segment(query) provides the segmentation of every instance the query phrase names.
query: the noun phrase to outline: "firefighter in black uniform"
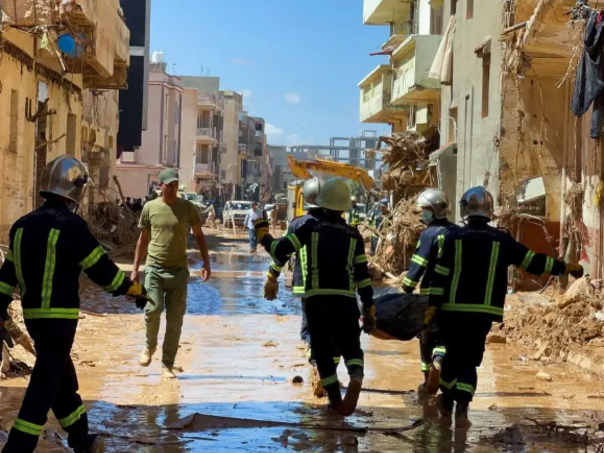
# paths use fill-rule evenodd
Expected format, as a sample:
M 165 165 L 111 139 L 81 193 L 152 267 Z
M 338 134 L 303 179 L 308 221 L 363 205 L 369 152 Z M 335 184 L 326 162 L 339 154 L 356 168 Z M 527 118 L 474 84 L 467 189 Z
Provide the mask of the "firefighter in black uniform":
M 342 415 L 351 415 L 356 408 L 361 389 L 364 372 L 364 358 L 360 343 L 359 319 L 361 315 L 356 297 L 357 290 L 363 305 L 364 331 L 370 334 L 375 328 L 375 308 L 373 304 L 373 291 L 368 271 L 363 239 L 358 230 L 346 224 L 341 214 L 350 207 L 350 189 L 344 180 L 335 179 L 326 183 L 318 197 L 317 204 L 326 210 L 324 217 L 308 221 L 294 233 L 275 241 L 268 233 L 268 225 L 261 221 L 257 222 L 258 240 L 277 262 L 285 262 L 291 254 L 306 247 L 307 251 L 305 288 L 306 310 L 312 347 L 322 384 L 328 394 L 330 405 Z M 350 380 L 344 401 L 341 396 L 334 358 L 333 341 L 338 345 L 350 375 Z
M 389 203 L 388 199 L 382 199 L 379 204 L 379 207 L 373 210 L 369 213 L 368 220 L 367 224 L 375 230 L 372 235 L 370 245 L 371 243 L 371 255 L 373 256 L 376 252 L 379 240 L 379 236 L 378 232 L 380 229 L 385 219 L 385 217 L 389 212 Z
M 357 204 L 357 200 L 356 196 L 351 196 L 351 206 L 348 212 L 348 224 L 354 227 L 357 229 L 361 221 L 361 214 L 359 206 Z
M 442 288 L 430 288 L 436 267 L 436 261 L 441 251 L 447 232 L 458 227 L 446 218 L 450 213 L 450 204 L 448 196 L 440 189 L 432 188 L 426 190 L 418 197 L 417 204 L 421 211 L 421 220 L 427 227 L 420 235 L 415 253 L 412 258 L 409 270 L 403 281 L 403 290 L 407 293 L 413 293 L 419 284 L 419 294 L 428 296 L 432 293 L 442 293 Z M 443 358 L 446 350 L 440 342 L 439 330 L 436 322 L 432 322 L 424 328 L 420 336 L 420 346 L 421 370 L 424 375 L 424 382 L 417 391 L 421 394 L 437 394 L 439 386 L 439 376 Z
M 506 232 L 489 226 L 493 213 L 493 198 L 485 188 L 480 186 L 467 190 L 460 202 L 461 216 L 467 223 L 464 227 L 451 231 L 446 235 L 441 257 L 436 261 L 440 271 L 435 272 L 432 287 L 444 288 L 443 293 L 430 293 L 430 306 L 433 310 L 438 309 L 438 321 L 447 351 L 442 366 L 440 385 L 442 393 L 437 400 L 442 417 L 451 417 L 455 403 L 456 427 L 466 428 L 471 425 L 468 419 L 468 410 L 477 386 L 477 367 L 482 363 L 486 338 L 493 322 L 503 321 L 505 297 L 507 293 L 508 266 L 513 265 L 531 274 L 547 274 L 551 275 L 570 274 L 579 279 L 583 274 L 583 268 L 577 264 L 564 263 L 544 254 L 535 253 L 516 241 Z
M 316 363 L 310 347 L 310 338 L 306 313 L 306 301 L 304 295 L 305 291 L 306 263 L 308 256 L 306 247 L 302 247 L 294 256 L 293 285 L 292 291 L 295 296 L 301 298 L 302 312 L 302 320 L 300 333 L 301 339 L 307 344 L 307 357 L 311 365 L 313 365 L 313 372 L 316 373 Z M 320 192 L 321 188 L 325 183 L 322 179 L 315 177 L 304 183 L 303 191 L 305 206 L 308 210 L 307 214 L 294 218 L 290 224 L 287 234 L 293 234 L 308 221 L 319 219 L 324 215 L 324 209 L 316 205 L 316 200 Z M 279 263 L 273 259 L 270 264 L 264 288 L 264 295 L 267 300 L 276 300 L 279 288 L 278 279 L 286 263 Z M 318 383 L 313 389 L 315 396 L 319 398 L 327 396 L 324 391 L 323 387 Z M 340 361 L 340 357 L 337 346 L 334 345 L 334 362 L 338 365 Z
M 34 342 L 37 355 L 35 364 L 19 415 L 12 428 L 2 453 L 29 453 L 34 452 L 50 408 L 67 434 L 69 446 L 78 453 L 94 453 L 103 448 L 99 439 L 89 434 L 87 414 L 78 391 L 77 375 L 70 354 L 79 318 L 79 277 L 82 270 L 90 279 L 115 296 L 128 295 L 135 297 L 138 308 L 144 307 L 146 292 L 142 286 L 129 280 L 110 259 L 89 230 L 85 221 L 75 213 L 88 180 L 86 170 L 81 163 L 71 156 L 63 155 L 48 163 L 43 172 L 41 196 L 46 200 L 43 206 L 18 220 L 10 230 L 10 250 L 0 271 L 0 324 L 7 318 L 7 307 L 11 301 L 14 287 L 19 285 L 26 327 Z

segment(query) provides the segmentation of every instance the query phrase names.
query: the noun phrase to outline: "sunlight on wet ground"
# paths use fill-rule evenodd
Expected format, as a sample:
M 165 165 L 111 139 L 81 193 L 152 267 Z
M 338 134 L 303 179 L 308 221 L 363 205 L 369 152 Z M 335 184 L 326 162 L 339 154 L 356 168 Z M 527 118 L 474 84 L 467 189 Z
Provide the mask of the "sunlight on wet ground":
M 489 345 L 481 371 L 478 391 L 470 417 L 475 424 L 467 433 L 441 424 L 433 403 L 420 404 L 414 390 L 421 380 L 417 342 L 386 342 L 363 336 L 363 345 L 366 355 L 366 379 L 358 414 L 345 420 L 325 412 L 325 400 L 313 399 L 309 385 L 310 377 L 304 349 L 299 349 L 300 303 L 283 287 L 276 301 L 268 302 L 261 297 L 268 256 L 222 253 L 212 256 L 216 276 L 207 285 L 195 277 L 190 280 L 188 307 L 177 365 L 183 368 L 177 381 L 161 381 L 160 350 L 148 370 L 139 367 L 136 361 L 145 339 L 142 318 L 132 306 L 93 292 L 83 307 L 100 314 L 83 318 L 74 350 L 83 394 L 89 409 L 92 428 L 106 437 L 109 452 L 280 452 L 284 451 L 325 452 L 478 452 L 503 451 L 504 446 L 489 443 L 495 434 L 516 424 L 535 426 L 530 420 L 580 425 L 602 419 L 603 400 L 592 396 L 601 388 L 600 380 L 565 368 L 550 369 L 554 382 L 541 382 L 534 376 L 544 365 L 525 360 L 513 346 Z M 506 451 L 529 452 L 584 452 L 584 446 L 526 431 L 521 441 Z M 14 420 L 23 394 L 23 380 L 14 380 L 1 387 L 4 428 Z M 238 419 L 227 423 L 222 419 L 206 419 L 191 432 L 169 431 L 165 426 L 194 413 Z M 41 442 L 40 452 L 66 451 L 56 436 Z M 295 386 L 291 381 L 294 376 L 301 376 L 305 384 Z M 348 381 L 342 365 L 339 377 L 344 384 Z M 267 422 L 280 422 L 284 426 L 265 426 Z M 59 429 L 51 416 L 50 430 Z

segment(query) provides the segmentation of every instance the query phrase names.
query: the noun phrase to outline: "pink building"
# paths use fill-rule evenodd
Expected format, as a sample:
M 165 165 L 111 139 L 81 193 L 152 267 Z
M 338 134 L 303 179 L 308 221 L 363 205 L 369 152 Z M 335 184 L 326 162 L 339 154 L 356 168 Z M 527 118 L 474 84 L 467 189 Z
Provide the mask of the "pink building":
M 166 71 L 167 64 L 162 62 L 164 56 L 160 55 L 160 61 L 152 62 L 150 66 L 148 104 L 148 128 L 143 134 L 141 147 L 133 152 L 123 152 L 120 160 L 117 165 L 116 173 L 120 181 L 125 196 L 133 198 L 144 198 L 154 188 L 158 186 L 158 176 L 163 168 L 172 167 L 179 169 L 180 164 L 182 108 L 184 90 L 179 77 L 169 75 Z

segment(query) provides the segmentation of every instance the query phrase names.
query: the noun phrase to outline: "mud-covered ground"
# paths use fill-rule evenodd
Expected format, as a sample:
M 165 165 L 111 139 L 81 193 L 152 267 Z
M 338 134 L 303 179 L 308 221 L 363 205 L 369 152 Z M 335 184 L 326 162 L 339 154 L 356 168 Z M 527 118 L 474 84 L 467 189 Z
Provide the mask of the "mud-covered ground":
M 309 369 L 299 340 L 300 304 L 282 284 L 279 300 L 269 302 L 262 299 L 263 275 L 269 262 L 266 254 L 248 255 L 244 237 L 211 237 L 214 278 L 205 285 L 194 275 L 189 284 L 188 308 L 177 365 L 182 368 L 176 381 L 162 381 L 159 354 L 149 368 L 139 368 L 136 358 L 144 344 L 143 316 L 126 300 L 113 299 L 92 288 L 85 290 L 83 305 L 84 311 L 73 352 L 80 380 L 81 392 L 89 412 L 92 429 L 104 437 L 108 452 L 287 452 L 480 452 L 503 451 L 534 452 L 585 452 L 583 428 L 589 428 L 589 438 L 597 437 L 598 424 L 604 420 L 604 389 L 599 376 L 565 364 L 550 364 L 530 359 L 525 351 L 508 344 L 490 344 L 480 371 L 479 389 L 470 416 L 474 426 L 465 432 L 439 422 L 433 401 L 420 402 L 415 392 L 420 380 L 417 342 L 386 342 L 364 336 L 367 378 L 356 416 L 345 419 L 325 413 L 324 402 L 311 396 Z M 26 377 L 0 381 L 0 446 L 15 418 L 27 383 Z M 40 452 L 70 451 L 52 414 L 39 447 Z M 190 259 L 193 271 L 201 266 L 194 252 Z M 552 381 L 536 377 L 539 371 L 547 373 Z M 578 429 L 555 429 L 550 422 Z M 303 384 L 291 383 L 295 376 L 302 376 Z M 347 382 L 341 366 L 341 381 Z

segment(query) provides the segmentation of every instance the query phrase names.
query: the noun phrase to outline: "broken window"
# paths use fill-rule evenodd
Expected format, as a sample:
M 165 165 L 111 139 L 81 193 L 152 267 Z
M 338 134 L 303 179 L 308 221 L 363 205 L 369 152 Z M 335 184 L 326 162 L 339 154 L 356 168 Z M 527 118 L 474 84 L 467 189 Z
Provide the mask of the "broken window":
M 473 18 L 474 12 L 474 0 L 465 0 L 467 1 L 466 8 L 466 19 L 469 20 Z
M 451 0 L 451 14 L 452 16 L 456 14 L 458 0 Z
M 197 144 L 196 155 L 196 163 L 199 164 L 208 164 L 209 162 L 209 145 L 207 145 Z
M 491 55 L 492 54 L 488 53 L 483 56 L 483 62 L 482 66 L 483 70 L 482 87 L 482 118 L 485 118 L 489 116 L 489 101 L 490 75 Z

